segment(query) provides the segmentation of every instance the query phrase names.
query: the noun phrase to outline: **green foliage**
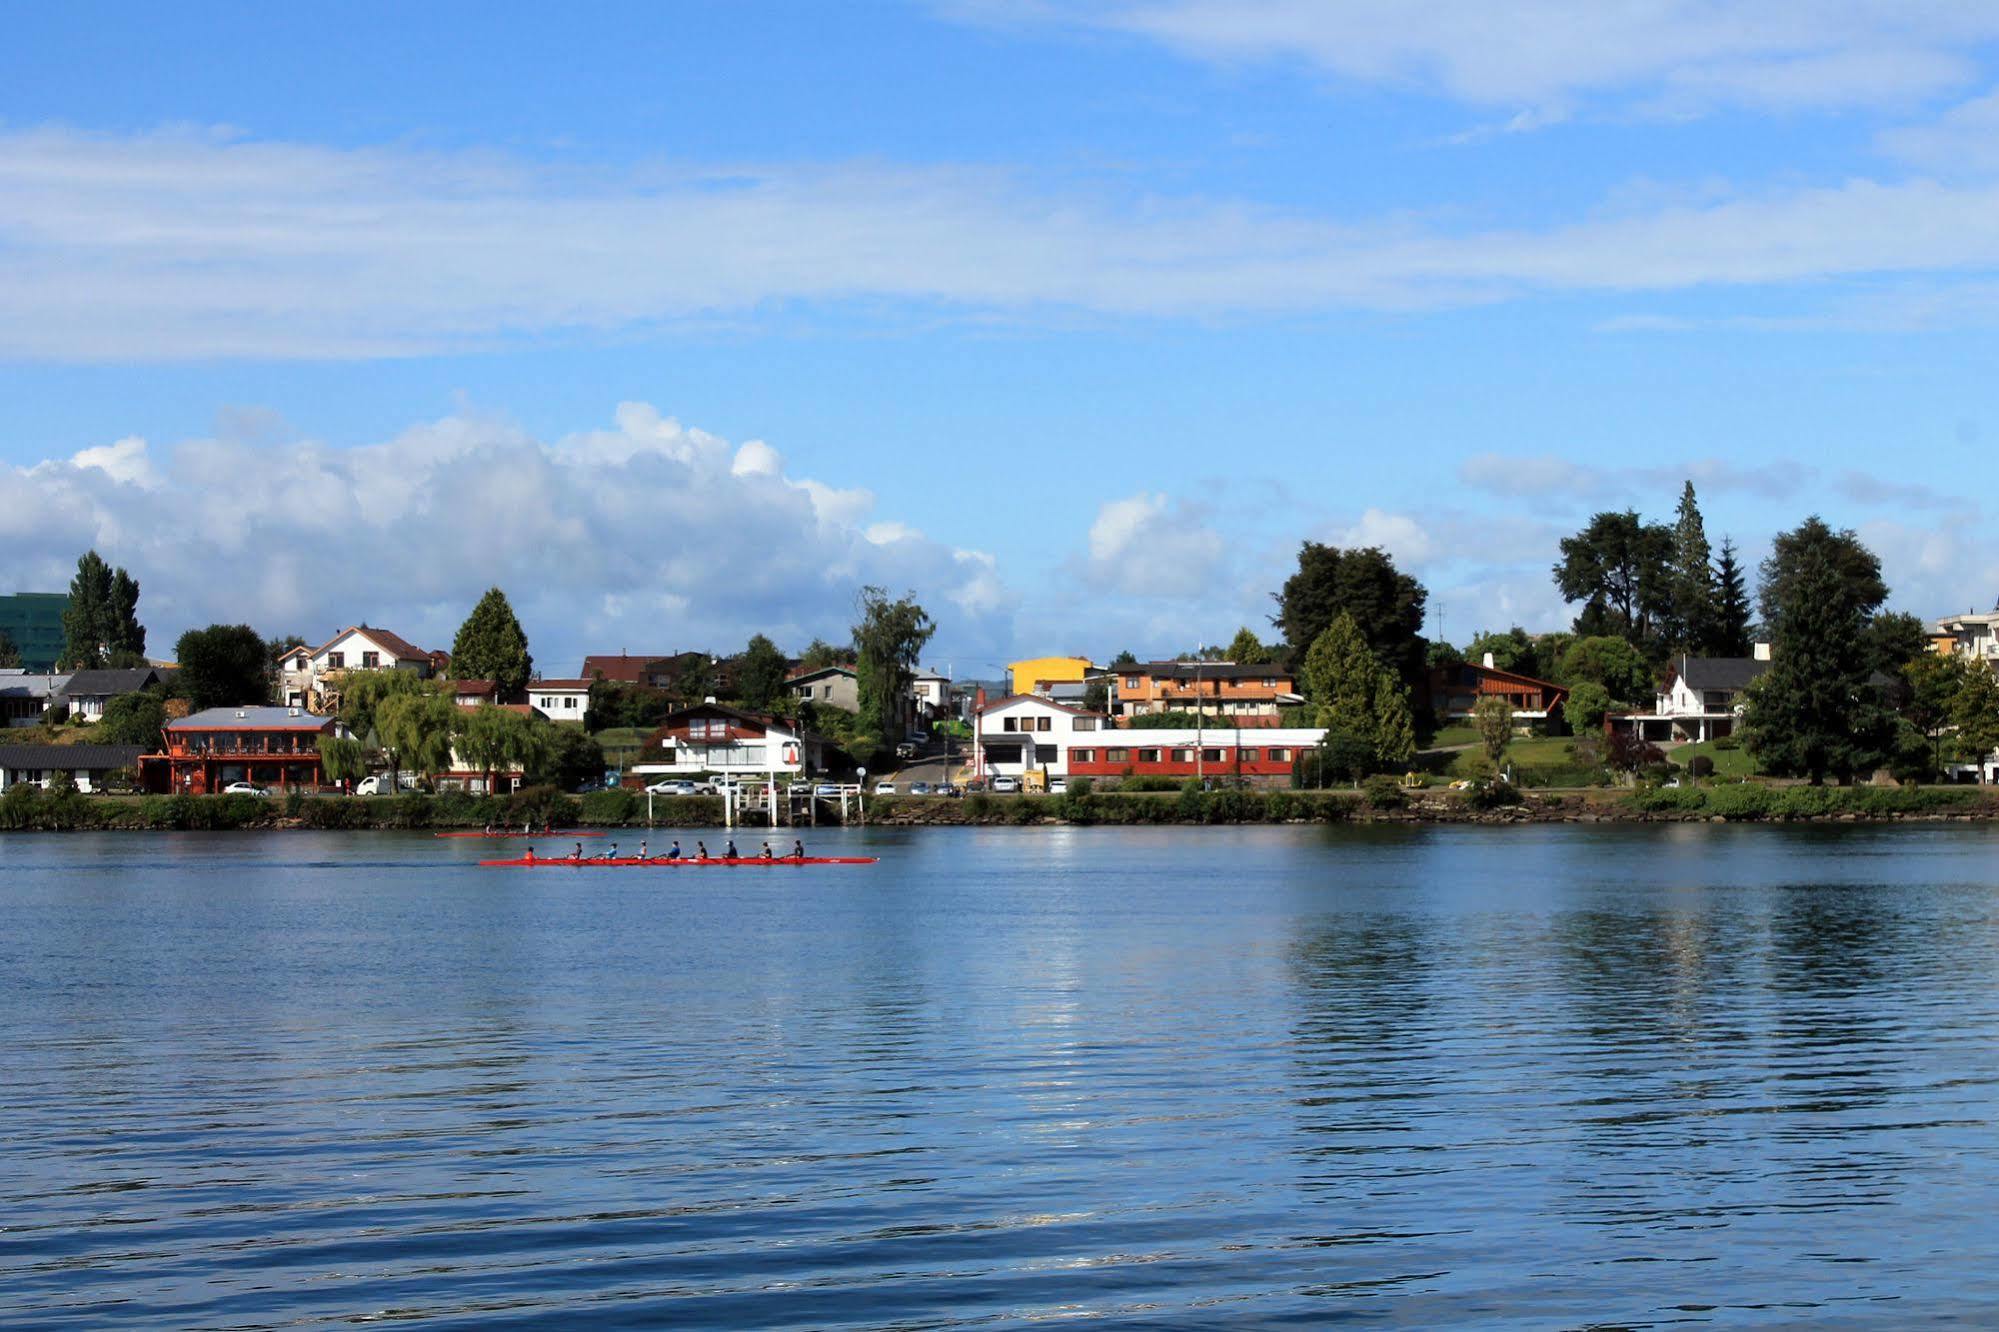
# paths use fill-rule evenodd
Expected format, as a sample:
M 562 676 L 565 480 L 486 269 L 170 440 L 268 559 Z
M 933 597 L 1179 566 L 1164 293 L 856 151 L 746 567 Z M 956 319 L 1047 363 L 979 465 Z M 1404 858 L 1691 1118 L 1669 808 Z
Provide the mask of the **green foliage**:
M 1483 633 L 1474 638 L 1466 650 L 1466 659 L 1474 663 L 1483 663 L 1486 654 L 1492 655 L 1494 669 L 1541 677 L 1548 668 L 1539 659 L 1536 642 L 1517 624 L 1504 633 Z
M 365 670 L 347 670 L 341 677 L 339 717 L 353 735 L 365 741 L 376 735 L 378 710 L 386 700 L 395 697 L 439 692 L 436 683 L 422 678 L 412 671 L 393 669 Z
M 453 708 L 456 753 L 467 765 L 485 775 L 489 791 L 496 773 L 511 771 L 533 773 L 545 768 L 552 745 L 554 725 L 543 718 L 522 714 L 501 706 L 489 704 L 471 709 Z
M 854 652 L 850 649 L 838 647 L 818 638 L 814 638 L 801 656 L 799 666 L 801 671 L 815 671 L 829 666 L 854 664 Z
M 1320 709 L 1321 725 L 1341 726 L 1363 737 L 1370 728 L 1370 700 L 1378 664 L 1355 618 L 1341 611 L 1312 642 L 1304 660 L 1301 679 L 1307 697 Z
M 1405 808 L 1409 802 L 1407 794 L 1396 779 L 1386 774 L 1369 778 L 1364 784 L 1363 790 L 1368 805 L 1375 810 L 1397 810 Z
M 600 677 L 590 685 L 586 718 L 587 728 L 594 733 L 606 730 L 633 728 L 647 732 L 654 730 L 675 707 L 675 699 L 666 692 L 648 685 L 607 680 Z
M 1068 779 L 1067 786 L 1067 794 L 1072 797 L 1079 798 L 1088 797 L 1093 793 L 1094 785 L 1093 780 L 1089 777 L 1077 777 Z
M 69 604 L 62 614 L 65 642 L 62 664 L 67 669 L 98 669 L 110 664 L 112 656 L 143 659 L 146 633 L 135 617 L 140 587 L 123 568 L 113 569 L 92 549 L 79 559 L 77 571 L 71 582 Z
M 1565 720 L 1572 731 L 1578 734 L 1592 733 L 1601 729 L 1604 717 L 1613 704 L 1608 690 L 1595 680 L 1585 680 L 1573 686 L 1563 706 Z
M 336 783 L 357 780 L 366 775 L 365 748 L 358 739 L 322 734 L 317 743 L 323 777 L 328 781 Z
M 1999 748 L 1999 677 L 1991 668 L 1981 665 L 1971 666 L 1962 673 L 1959 686 L 1952 701 L 1950 719 L 1955 728 L 1952 746 L 1954 756 L 1962 762 L 1977 763 Z
M 619 787 L 588 792 L 580 798 L 581 821 L 587 825 L 598 826 L 621 826 L 644 822 L 646 803 L 643 793 Z M 674 807 L 678 806 L 680 797 L 671 802 L 655 802 Z
M 1838 817 L 1847 814 L 1870 818 L 1947 813 L 1978 805 L 1982 797 L 1976 788 L 1950 787 L 1775 787 L 1741 781 L 1697 788 L 1663 788 L 1637 791 L 1624 799 L 1625 807 L 1639 812 L 1687 814 L 1741 820 Z
M 175 645 L 179 670 L 176 687 L 187 695 L 193 710 L 263 704 L 269 697 L 269 670 L 263 638 L 251 627 L 243 624 L 227 625 L 217 624 L 184 633 Z
M 1439 641 L 1428 643 L 1425 653 L 1425 666 L 1432 669 L 1462 664 L 1466 661 L 1465 654 L 1451 644 Z
M 536 785 L 552 785 L 562 791 L 572 790 L 586 782 L 601 779 L 607 765 L 602 747 L 597 739 L 574 727 L 553 727 L 539 765 L 531 764 L 527 769 L 529 780 Z
M 1342 613 L 1350 617 L 1379 662 L 1397 675 L 1405 686 L 1414 686 L 1422 675 L 1426 648 L 1421 634 L 1428 594 L 1419 582 L 1397 570 L 1391 557 L 1378 548 L 1345 550 L 1308 541 L 1301 545 L 1297 570 L 1276 595 L 1279 611 L 1276 622 L 1285 635 L 1294 662 L 1303 657 Z
M 772 640 L 759 633 L 750 639 L 738 661 L 735 673 L 736 694 L 746 707 L 759 711 L 767 711 L 784 695 L 788 661 Z
M 1243 626 L 1238 631 L 1226 649 L 1224 659 L 1240 664 L 1262 664 L 1274 662 L 1276 658 L 1274 650 L 1261 642 L 1249 627 Z
M 1473 722 L 1478 731 L 1485 756 L 1496 765 L 1514 736 L 1514 710 L 1504 698 L 1489 695 L 1479 699 L 1473 710 Z
M 1559 663 L 1556 681 L 1573 689 L 1584 681 L 1601 685 L 1614 702 L 1635 706 L 1651 703 L 1654 692 L 1654 672 L 1645 655 L 1624 638 L 1610 634 L 1578 638 L 1568 646 Z
M 527 637 L 502 590 L 490 587 L 457 632 L 452 648 L 451 673 L 459 680 L 492 680 L 502 702 L 524 691 L 533 671 Z
M 1167 775 L 1126 775 L 1117 782 L 1116 790 L 1122 793 L 1153 793 L 1179 790 L 1183 783 Z
M 1523 804 L 1526 797 L 1510 783 L 1496 780 L 1478 785 L 1466 793 L 1464 799 L 1467 806 L 1475 810 L 1483 811 Z
M 163 728 L 166 720 L 163 692 L 154 688 L 109 699 L 91 737 L 95 743 L 143 746 L 149 753 L 157 750 L 163 742 Z
M 901 738 L 901 701 L 909 691 L 921 650 L 935 632 L 935 624 L 911 595 L 891 601 L 883 588 L 870 585 L 862 589 L 857 599 L 858 620 L 853 627 L 860 718 L 866 731 L 884 744 L 893 744 Z
M 1750 629 L 1752 609 L 1746 586 L 1746 580 L 1732 541 L 1724 539 L 1715 566 L 1713 585 L 1713 614 L 1709 636 L 1701 647 L 1707 655 L 1723 657 L 1744 657 L 1751 654 L 1753 647 Z
M 1556 585 L 1565 601 L 1585 603 L 1575 623 L 1578 635 L 1619 637 L 1633 643 L 1650 639 L 1661 619 L 1670 615 L 1673 531 L 1662 525 L 1644 523 L 1636 511 L 1597 513 L 1581 532 L 1560 541 L 1561 560 L 1553 568 Z
M 1668 645 L 1683 651 L 1704 653 L 1715 637 L 1716 603 L 1711 551 L 1691 480 L 1685 482 L 1672 531 L 1671 559 L 1668 574 L 1669 614 L 1666 637 Z
M 1842 616 L 1850 614 L 1859 622 L 1853 627 L 1857 638 L 1888 595 L 1878 559 L 1850 530 L 1834 531 L 1815 514 L 1793 530 L 1779 534 L 1773 541 L 1772 554 L 1761 563 L 1758 599 L 1764 630 L 1775 644 L 1785 638 L 1785 615 L 1811 605 L 1800 585 L 1807 577 L 1817 586 L 1835 588 Z
M 1155 713 L 1135 714 L 1122 720 L 1120 729 L 1131 730 L 1166 729 L 1195 729 L 1197 722 L 1211 728 L 1225 729 L 1225 725 L 1220 723 L 1217 714 L 1206 714 L 1198 718 L 1194 712 L 1182 710 L 1169 710 Z
M 420 692 L 396 693 L 381 702 L 375 713 L 375 732 L 394 772 L 415 771 L 431 777 L 450 768 L 457 709 L 451 700 L 436 690 L 428 687 Z
M 1897 676 L 1909 664 L 1921 658 L 1938 655 L 1929 651 L 1929 628 L 1920 618 L 1905 612 L 1881 612 L 1873 616 L 1867 627 L 1867 644 L 1871 669 Z
M 1779 574 L 1779 599 L 1768 607 L 1765 615 L 1778 627 L 1773 664 L 1751 687 L 1745 716 L 1751 749 L 1767 771 L 1780 776 L 1805 776 L 1816 786 L 1832 775 L 1843 782 L 1876 766 L 1885 758 L 1892 743 L 1892 723 L 1867 681 L 1873 665 L 1864 632 L 1874 593 L 1866 579 L 1854 577 L 1856 548 L 1878 572 L 1878 563 L 1845 534 L 1818 539 L 1809 535 L 1815 518 L 1797 532 L 1778 537 L 1777 549 L 1795 553 Z

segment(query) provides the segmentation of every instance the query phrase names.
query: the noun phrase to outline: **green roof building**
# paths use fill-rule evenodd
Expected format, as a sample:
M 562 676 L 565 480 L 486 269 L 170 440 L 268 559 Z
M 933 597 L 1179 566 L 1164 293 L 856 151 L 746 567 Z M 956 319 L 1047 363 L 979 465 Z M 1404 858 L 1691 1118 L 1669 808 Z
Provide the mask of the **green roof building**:
M 20 593 L 10 596 L 0 596 L 0 628 L 13 642 L 20 652 L 22 666 L 31 671 L 52 671 L 66 646 L 62 617 L 70 605 L 67 593 Z

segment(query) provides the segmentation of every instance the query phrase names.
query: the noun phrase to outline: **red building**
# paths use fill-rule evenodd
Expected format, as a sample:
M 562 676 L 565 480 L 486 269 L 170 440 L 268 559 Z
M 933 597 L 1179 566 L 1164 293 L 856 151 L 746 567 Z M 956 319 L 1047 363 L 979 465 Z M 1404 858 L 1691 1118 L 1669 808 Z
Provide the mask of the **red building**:
M 319 737 L 335 734 L 337 719 L 306 713 L 297 708 L 256 706 L 240 708 L 213 708 L 166 723 L 163 752 L 141 756 L 139 766 L 141 785 L 152 791 L 196 794 L 213 793 L 238 780 L 271 787 L 316 787 L 322 779 L 318 747 Z
M 1556 732 L 1562 728 L 1561 708 L 1569 691 L 1559 684 L 1492 666 L 1489 653 L 1485 664 L 1461 663 L 1431 668 L 1426 679 L 1428 705 L 1440 721 L 1462 721 L 1471 718 L 1478 702 L 1485 697 L 1499 697 L 1511 706 L 1517 723 L 1545 722 Z

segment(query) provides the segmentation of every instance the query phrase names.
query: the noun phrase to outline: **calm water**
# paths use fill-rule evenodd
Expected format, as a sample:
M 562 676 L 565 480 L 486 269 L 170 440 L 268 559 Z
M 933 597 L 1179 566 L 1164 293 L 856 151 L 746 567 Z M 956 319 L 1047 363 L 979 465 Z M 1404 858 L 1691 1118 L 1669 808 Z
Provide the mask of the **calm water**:
M 1148 1326 L 1879 1326 L 1999 1322 L 1999 833 L 1980 828 L 1790 830 L 1700 827 L 1348 830 L 958 830 L 814 836 L 813 846 L 878 852 L 881 866 L 770 871 L 480 871 L 477 845 L 384 835 L 0 837 L 0 1325 L 261 1328 L 397 1318 L 431 1326 L 1008 1327 L 1059 1318 Z

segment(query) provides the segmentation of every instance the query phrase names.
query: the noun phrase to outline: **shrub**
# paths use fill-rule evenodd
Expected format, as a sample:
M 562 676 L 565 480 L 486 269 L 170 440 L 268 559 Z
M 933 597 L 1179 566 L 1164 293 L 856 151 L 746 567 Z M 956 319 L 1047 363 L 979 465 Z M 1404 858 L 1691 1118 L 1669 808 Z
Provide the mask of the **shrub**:
M 989 816 L 993 807 L 993 798 L 982 792 L 968 795 L 964 801 L 965 814 L 972 820 L 982 820 Z
M 1741 738 L 1733 733 L 1718 737 L 1712 741 L 1712 747 L 1718 751 L 1732 751 L 1741 748 Z
M 1688 766 L 1688 771 L 1694 778 L 1703 778 L 1712 777 L 1715 768 L 1714 761 L 1711 757 L 1704 755 L 1697 755 L 1690 759 Z
M 1120 779 L 1117 789 L 1121 792 L 1133 793 L 1162 792 L 1172 791 L 1180 789 L 1181 783 L 1170 777 L 1158 775 L 1127 775 Z
M 1408 797 L 1396 779 L 1386 775 L 1378 775 L 1367 780 L 1363 787 L 1368 807 L 1377 810 L 1398 810 L 1407 807 Z
M 1477 810 L 1487 810 L 1523 804 L 1526 799 L 1511 783 L 1495 781 L 1477 786 L 1467 794 L 1466 803 L 1470 808 Z
M 1087 797 L 1092 794 L 1094 787 L 1092 779 L 1088 777 L 1077 777 L 1068 780 L 1066 792 L 1070 797 L 1081 798 Z
M 602 826 L 621 826 L 644 821 L 645 801 L 641 794 L 622 788 L 612 788 L 587 793 L 580 800 L 581 820 L 586 824 Z M 675 809 L 686 797 L 654 801 L 656 814 L 665 813 L 669 822 L 679 822 L 673 816 Z
M 1776 793 L 1769 787 L 1757 783 L 1739 782 L 1719 785 L 1706 791 L 1706 807 L 1711 813 L 1732 819 L 1753 819 L 1765 817 L 1774 806 Z

